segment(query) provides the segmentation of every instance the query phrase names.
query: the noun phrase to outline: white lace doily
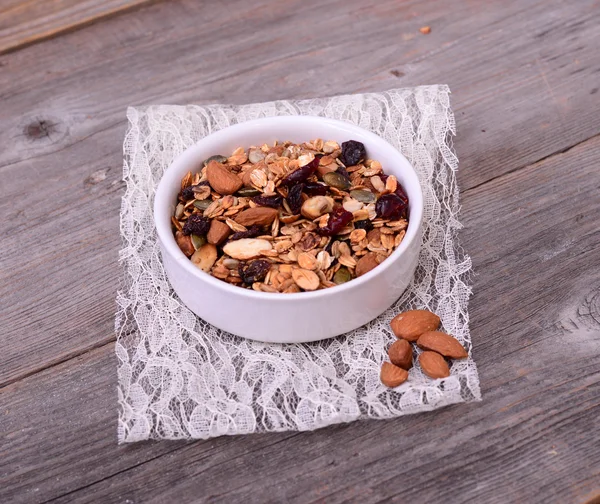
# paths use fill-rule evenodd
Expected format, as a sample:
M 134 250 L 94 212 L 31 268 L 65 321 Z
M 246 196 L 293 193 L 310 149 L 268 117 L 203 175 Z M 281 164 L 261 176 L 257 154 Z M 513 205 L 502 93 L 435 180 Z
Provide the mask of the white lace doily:
M 361 418 L 388 418 L 481 398 L 476 365 L 471 358 L 453 363 L 449 379 L 431 380 L 422 374 L 417 364 L 410 372 L 409 381 L 393 391 L 380 384 L 379 373 L 388 346 L 395 338 L 389 328 L 389 320 L 400 311 L 413 308 L 428 308 L 442 316 L 443 329 L 457 337 L 471 353 L 468 311 L 470 260 L 457 245 L 459 194 L 455 174 L 458 162 L 450 141 L 455 129 L 447 86 L 429 86 L 383 92 L 298 101 L 280 101 L 250 105 L 160 106 L 128 110 L 130 125 L 124 144 L 124 176 L 127 186 L 121 209 L 121 232 L 124 244 L 119 257 L 125 271 L 117 298 L 118 308 L 116 320 L 120 415 L 118 427 L 119 442 L 159 439 L 199 438 L 267 431 L 308 430 Z M 346 335 L 316 343 L 292 345 L 264 344 L 236 337 L 210 326 L 185 307 L 171 289 L 162 266 L 152 214 L 153 194 L 162 174 L 176 156 L 203 137 L 229 125 L 261 117 L 298 114 L 323 116 L 351 122 L 380 135 L 401 151 L 418 171 L 424 194 L 424 241 L 414 281 L 394 306 L 376 320 Z

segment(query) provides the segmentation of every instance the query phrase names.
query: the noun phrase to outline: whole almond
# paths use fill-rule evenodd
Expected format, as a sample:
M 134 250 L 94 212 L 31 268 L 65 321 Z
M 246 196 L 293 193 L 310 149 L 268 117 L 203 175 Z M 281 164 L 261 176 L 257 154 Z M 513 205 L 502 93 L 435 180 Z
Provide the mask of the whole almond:
M 249 208 L 241 212 L 236 216 L 234 217 L 234 221 L 246 227 L 253 225 L 265 226 L 270 225 L 278 214 L 278 210 L 270 207 L 256 207 L 254 208 Z
M 407 370 L 412 367 L 413 352 L 411 344 L 406 340 L 402 339 L 398 339 L 389 347 L 388 352 L 389 357 L 391 362 L 395 365 Z
M 417 339 L 417 345 L 422 349 L 434 351 L 448 358 L 459 359 L 466 358 L 468 355 L 464 347 L 452 336 L 442 332 L 436 331 L 431 331 L 423 334 Z
M 238 240 L 231 241 L 224 246 L 223 249 L 224 253 L 235 259 L 244 260 L 255 258 L 260 256 L 262 252 L 271 250 L 272 246 L 269 241 L 262 239 L 243 238 Z
M 211 222 L 210 228 L 207 234 L 207 241 L 212 244 L 219 245 L 224 242 L 226 238 L 230 235 L 231 231 L 229 226 L 223 222 L 213 219 Z
M 358 277 L 370 271 L 379 265 L 376 254 L 371 252 L 369 252 L 360 258 L 357 263 L 356 268 L 356 276 Z
M 430 351 L 424 351 L 418 356 L 419 363 L 423 372 L 430 377 L 435 379 L 448 377 L 450 374 L 448 365 L 444 358 L 436 352 Z
M 215 245 L 207 243 L 194 252 L 191 258 L 192 263 L 205 272 L 209 272 L 212 267 L 217 259 L 217 250 Z
M 407 380 L 409 375 L 408 371 L 388 362 L 384 362 L 381 367 L 380 378 L 381 382 L 386 386 L 392 388 L 399 386 Z
M 440 318 L 435 314 L 427 310 L 411 310 L 399 314 L 393 318 L 390 325 L 394 333 L 398 338 L 402 338 L 414 343 L 419 337 L 423 333 L 436 330 L 440 324 Z
M 242 186 L 242 180 L 236 175 L 231 172 L 222 164 L 214 160 L 212 160 L 207 164 L 206 173 L 208 181 L 213 190 L 222 195 L 230 195 L 239 190 Z
M 190 235 L 184 235 L 182 231 L 177 231 L 175 235 L 176 242 L 183 253 L 188 257 L 189 257 L 196 251 L 192 243 Z

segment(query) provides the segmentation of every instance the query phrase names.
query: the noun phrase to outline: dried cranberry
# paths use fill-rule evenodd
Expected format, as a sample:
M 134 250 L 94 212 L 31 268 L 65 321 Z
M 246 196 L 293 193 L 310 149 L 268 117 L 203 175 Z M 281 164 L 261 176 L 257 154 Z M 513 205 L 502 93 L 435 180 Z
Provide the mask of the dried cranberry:
M 361 220 L 354 222 L 354 227 L 357 229 L 365 229 L 367 232 L 373 229 L 374 226 L 373 226 L 372 222 L 368 219 L 363 219 L 365 220 Z
M 253 238 L 258 236 L 262 234 L 262 228 L 258 225 L 252 225 L 247 228 L 247 231 L 243 231 L 237 232 L 231 235 L 229 239 L 231 241 L 240 239 L 245 238 Z
M 238 267 L 239 275 L 246 284 L 263 281 L 271 267 L 271 263 L 266 260 L 259 259 L 251 262 L 249 264 L 241 262 Z
M 186 235 L 194 234 L 200 236 L 206 235 L 208 233 L 211 224 L 210 219 L 203 217 L 199 214 L 191 214 L 183 227 L 183 233 Z
M 297 169 L 286 176 L 282 181 L 282 185 L 290 185 L 305 181 L 309 177 L 314 174 L 317 169 L 319 165 L 319 160 L 321 156 L 315 156 L 315 158 L 309 163 Z
M 340 157 L 340 159 L 345 166 L 353 166 L 357 164 L 362 159 L 366 159 L 366 151 L 364 146 L 361 142 L 351 140 L 342 143 L 342 151 Z
M 399 182 L 397 185 L 397 188 L 395 194 L 397 195 L 406 202 L 407 205 L 409 200 L 408 197 L 408 196 L 403 188 Z
M 259 195 L 255 197 L 254 196 L 253 200 L 257 205 L 261 206 L 265 206 L 275 208 L 281 207 L 283 199 L 281 195 L 273 195 L 269 196 L 263 195 Z
M 330 213 L 328 222 L 325 226 L 317 229 L 318 233 L 324 236 L 332 236 L 336 234 L 343 228 L 353 220 L 353 214 L 347 211 L 343 207 L 339 207 Z
M 401 197 L 394 193 L 386 194 L 380 197 L 377 201 L 375 210 L 378 217 L 385 219 L 397 219 L 406 216 L 407 204 L 407 200 L 403 200 Z
M 304 192 L 310 196 L 326 195 L 328 187 L 323 184 L 315 182 L 306 182 L 303 187 Z
M 288 193 L 287 202 L 293 214 L 297 214 L 300 213 L 303 202 L 302 196 L 302 192 L 304 188 L 304 184 L 300 183 L 291 187 Z

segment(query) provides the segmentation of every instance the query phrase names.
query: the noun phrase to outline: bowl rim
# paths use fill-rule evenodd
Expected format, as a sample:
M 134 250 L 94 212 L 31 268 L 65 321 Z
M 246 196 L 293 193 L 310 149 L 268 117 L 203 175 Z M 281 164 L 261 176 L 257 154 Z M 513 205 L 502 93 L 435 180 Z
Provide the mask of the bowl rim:
M 277 303 L 324 298 L 341 294 L 347 290 L 359 288 L 377 275 L 384 274 L 389 267 L 402 257 L 413 241 L 420 238 L 424 206 L 422 190 L 418 175 L 410 162 L 392 145 L 380 136 L 352 123 L 317 116 L 304 115 L 300 116 L 278 116 L 255 119 L 235 124 L 209 134 L 190 146 L 177 156 L 165 170 L 154 194 L 153 218 L 159 241 L 162 246 L 162 251 L 167 253 L 191 275 L 201 281 L 206 282 L 228 294 L 247 297 L 251 299 L 272 301 Z M 166 210 L 169 203 L 165 193 L 169 190 L 167 173 L 173 172 L 178 165 L 189 164 L 188 158 L 192 158 L 197 150 L 209 139 L 214 140 L 222 136 L 226 137 L 239 131 L 241 135 L 250 128 L 267 123 L 296 121 L 308 123 L 315 122 L 325 123 L 331 126 L 343 129 L 350 133 L 355 132 L 367 138 L 368 142 L 379 143 L 386 149 L 392 149 L 394 153 L 409 169 L 406 177 L 414 179 L 418 194 L 415 202 L 415 194 L 410 195 L 410 217 L 405 237 L 399 247 L 375 268 L 361 276 L 343 284 L 328 288 L 296 293 L 270 293 L 241 288 L 214 277 L 196 267 L 180 249 L 176 242 L 170 224 L 164 227 L 158 215 Z

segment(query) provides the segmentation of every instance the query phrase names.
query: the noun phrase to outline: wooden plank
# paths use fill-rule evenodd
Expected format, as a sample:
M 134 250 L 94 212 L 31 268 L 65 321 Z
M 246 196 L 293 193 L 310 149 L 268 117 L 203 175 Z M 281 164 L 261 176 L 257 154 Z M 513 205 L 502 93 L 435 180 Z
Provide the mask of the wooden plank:
M 33 0 L 4 0 L 0 6 L 0 55 L 17 50 L 31 44 L 45 40 L 107 18 L 133 9 L 149 3 L 149 0 L 104 0 L 100 2 L 93 0 L 55 0 L 42 2 Z
M 212 5 L 209 11 L 191 1 L 159 3 L 130 16 L 121 16 L 68 35 L 0 57 L 3 109 L 0 118 L 0 183 L 0 231 L 4 238 L 0 279 L 4 348 L 0 358 L 0 383 L 6 383 L 110 341 L 117 279 L 119 184 L 125 107 L 130 104 L 165 102 L 250 101 L 378 89 L 446 80 L 453 88 L 459 131 L 457 145 L 461 160 L 460 183 L 467 189 L 600 133 L 595 111 L 600 34 L 595 28 L 599 15 L 592 1 L 568 2 L 523 1 L 455 4 L 433 0 L 426 4 L 381 2 L 365 11 L 362 5 L 336 0 L 322 6 L 320 2 L 293 0 L 281 5 L 230 0 Z M 43 191 L 31 198 L 29 180 L 43 180 Z M 433 25 L 431 35 L 418 34 L 419 25 Z M 166 20 L 178 30 L 164 30 Z
M 600 208 L 593 203 L 600 183 L 600 135 L 576 148 L 463 193 L 464 245 L 472 254 L 476 271 L 474 296 L 471 305 L 472 333 L 484 402 L 450 407 L 438 411 L 386 421 L 359 422 L 312 432 L 223 438 L 188 444 L 152 443 L 115 447 L 115 373 L 108 372 L 116 366 L 111 344 L 4 388 L 1 423 L 5 440 L 0 449 L 0 500 L 10 502 L 41 502 L 58 497 L 58 502 L 176 502 L 193 500 L 203 502 L 377 502 L 391 500 L 411 502 L 472 502 L 583 503 L 598 494 L 600 457 L 593 435 L 600 427 L 600 232 L 597 226 Z

